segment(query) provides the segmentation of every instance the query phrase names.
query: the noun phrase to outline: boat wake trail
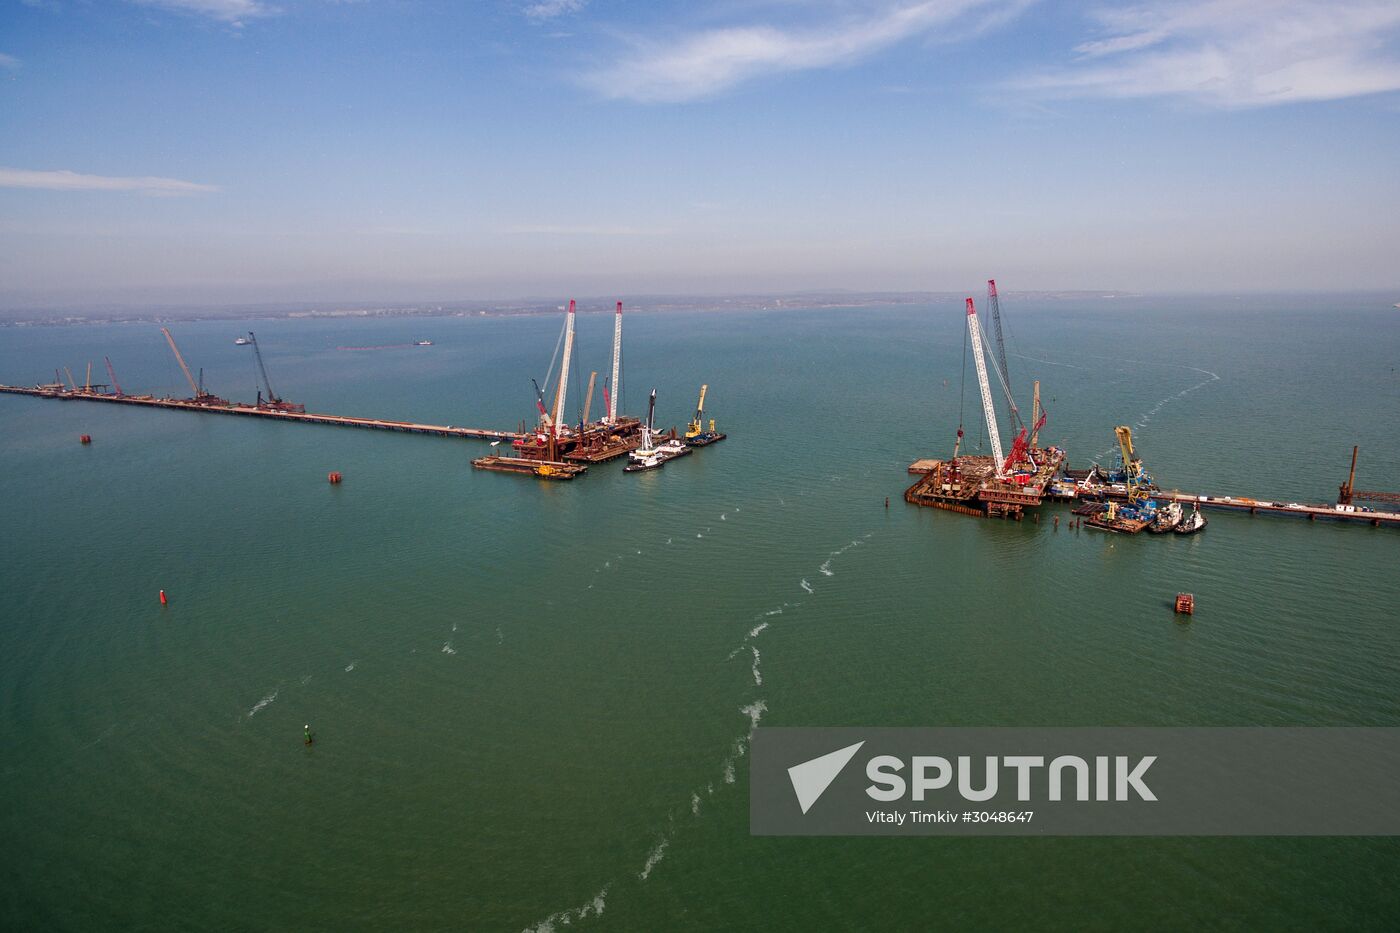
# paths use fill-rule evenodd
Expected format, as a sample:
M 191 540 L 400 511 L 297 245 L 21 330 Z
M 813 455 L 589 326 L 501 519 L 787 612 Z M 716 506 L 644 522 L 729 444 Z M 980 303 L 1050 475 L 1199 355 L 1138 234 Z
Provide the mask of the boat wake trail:
M 801 588 L 810 595 L 814 595 L 814 590 L 806 579 L 804 577 L 800 583 Z
M 663 837 L 651 851 L 648 856 L 642 870 L 639 875 L 640 880 L 646 881 L 653 869 L 663 858 L 669 842 L 668 838 Z
M 1175 393 L 1158 400 L 1150 409 L 1142 413 L 1134 423 L 1134 427 L 1140 430 L 1146 427 L 1153 417 L 1167 405 L 1221 379 L 1219 375 L 1211 371 L 1187 365 L 1177 364 L 1152 363 L 1144 361 L 1124 360 L 1123 362 L 1138 365 L 1152 365 L 1171 366 L 1204 375 L 1206 378 Z M 1093 458 L 1095 462 L 1111 455 L 1118 448 L 1114 444 Z
M 266 695 L 260 700 L 249 710 L 247 714 L 249 718 L 265 708 L 277 699 L 280 689 L 280 685 L 276 688 L 274 688 L 272 692 Z
M 596 896 L 582 906 L 554 913 L 547 918 L 525 929 L 522 933 L 555 933 L 557 926 L 570 926 L 574 921 L 599 916 L 603 913 L 606 897 L 611 886 L 610 882 L 602 888 Z
M 445 642 L 441 649 L 442 654 L 455 655 L 457 652 L 453 646 L 451 640 Z
M 753 657 L 752 672 L 754 680 L 756 686 L 762 686 L 763 681 L 760 670 L 760 653 L 757 647 L 751 645 L 751 649 Z

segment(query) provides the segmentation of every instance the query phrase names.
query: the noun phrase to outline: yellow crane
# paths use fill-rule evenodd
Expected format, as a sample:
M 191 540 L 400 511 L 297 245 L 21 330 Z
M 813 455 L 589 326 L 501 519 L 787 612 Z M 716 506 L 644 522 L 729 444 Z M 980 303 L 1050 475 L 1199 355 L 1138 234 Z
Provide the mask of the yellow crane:
M 1132 440 L 1132 433 L 1129 426 L 1115 426 L 1115 433 L 1119 443 L 1129 495 L 1129 501 L 1134 501 L 1147 496 L 1140 490 L 1143 483 L 1143 471 L 1141 459 L 1135 455 Z
M 707 384 L 702 384 L 696 411 L 694 418 L 687 426 L 686 437 L 691 438 L 699 436 L 703 431 L 703 409 L 705 397 L 708 388 Z M 714 433 L 714 423 L 711 419 L 710 431 Z

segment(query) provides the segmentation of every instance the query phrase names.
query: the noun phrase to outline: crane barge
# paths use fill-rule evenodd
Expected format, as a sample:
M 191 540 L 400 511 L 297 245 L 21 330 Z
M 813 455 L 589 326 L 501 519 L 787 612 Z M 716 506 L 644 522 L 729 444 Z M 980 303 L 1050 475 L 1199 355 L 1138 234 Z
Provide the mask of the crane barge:
M 1040 506 L 1064 458 L 1064 451 L 1054 446 L 1041 448 L 1036 442 L 1047 416 L 1039 406 L 1037 382 L 1032 427 L 1021 423 L 1006 373 L 1004 341 L 1001 335 L 999 303 L 994 279 L 988 281 L 989 295 L 996 310 L 997 350 L 990 350 L 972 297 L 965 299 L 966 347 L 971 351 L 991 456 L 960 453 L 964 433 L 960 423 L 951 459 L 921 459 L 909 468 L 921 477 L 905 491 L 906 502 L 974 515 L 1010 517 L 1020 521 L 1025 508 Z M 1013 430 L 1017 429 L 1010 452 L 1004 454 L 988 369 L 988 356 L 1006 398 Z

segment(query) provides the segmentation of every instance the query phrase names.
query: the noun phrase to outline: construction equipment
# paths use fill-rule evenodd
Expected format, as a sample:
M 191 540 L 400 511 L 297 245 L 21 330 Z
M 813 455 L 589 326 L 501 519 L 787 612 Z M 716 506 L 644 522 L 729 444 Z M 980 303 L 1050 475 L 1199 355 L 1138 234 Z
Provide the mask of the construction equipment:
M 1150 484 L 1150 478 L 1144 470 L 1140 457 L 1136 456 L 1133 446 L 1131 427 L 1124 425 L 1115 427 L 1115 434 L 1118 440 L 1123 464 L 1124 483 L 1127 487 L 1129 502 L 1134 503 L 1148 499 L 1146 487 Z
M 605 382 L 604 391 L 607 408 L 606 424 L 615 424 L 617 420 L 617 408 L 620 382 L 621 362 L 622 316 L 623 304 L 618 300 L 616 304 L 611 379 Z
M 1339 487 L 1339 494 L 1337 502 L 1339 506 L 1351 506 L 1354 499 L 1379 502 L 1400 503 L 1400 492 L 1364 491 L 1358 491 L 1354 489 L 1354 485 L 1357 456 L 1359 447 L 1354 445 L 1352 460 L 1348 480 Z
M 192 401 L 202 404 L 227 405 L 226 401 L 216 396 L 205 392 L 203 388 L 202 371 L 198 384 L 178 348 L 168 328 L 161 327 L 161 331 L 165 336 L 179 365 L 182 372 L 190 386 L 193 394 Z
M 569 305 L 566 320 L 563 352 L 552 417 L 552 424 L 556 431 L 559 426 L 566 424 L 565 409 L 569 372 L 574 341 L 576 304 L 571 298 Z
M 1005 349 L 998 292 L 994 278 L 987 281 L 988 287 L 988 301 L 990 306 L 996 339 L 996 361 L 999 365 L 999 374 L 1011 408 L 1013 431 L 1019 418 L 1009 384 L 1009 371 Z
M 268 408 L 275 410 L 301 413 L 305 411 L 304 405 L 287 402 L 276 395 L 270 383 L 262 356 L 254 332 L 248 332 L 249 340 L 252 345 L 262 378 L 263 384 L 267 390 L 267 397 L 265 402 L 262 398 L 260 389 L 257 407 Z
M 689 438 L 695 437 L 702 433 L 703 428 L 702 423 L 705 396 L 708 388 L 707 384 L 702 384 L 696 411 L 693 420 L 687 425 L 686 437 Z M 710 429 L 713 430 L 713 422 Z
M 1033 427 L 1030 438 L 1030 445 L 1032 449 L 1039 447 L 1038 440 L 1038 432 L 1044 421 L 1044 416 L 1041 410 L 1040 401 L 1040 383 L 1037 379 L 1033 384 L 1033 402 L 1032 417 Z
M 84 390 L 86 392 L 91 392 L 92 388 L 91 377 L 92 364 L 90 360 L 87 365 Z
M 77 392 L 78 390 L 73 376 L 71 372 L 71 368 L 65 366 L 64 370 L 67 374 L 69 383 L 72 391 Z
M 588 423 L 588 419 L 591 407 L 591 402 L 593 397 L 597 373 L 593 370 L 590 374 L 585 403 L 583 410 L 581 421 L 581 433 Z
M 996 478 L 1003 478 L 1004 460 L 996 416 L 993 404 L 983 351 L 983 339 L 973 299 L 970 297 L 966 299 L 967 324 L 979 385 L 993 458 L 993 462 L 996 466 Z
M 111 386 L 115 392 L 115 394 L 119 396 L 124 394 L 117 380 L 114 369 L 109 357 L 104 358 L 111 382 Z

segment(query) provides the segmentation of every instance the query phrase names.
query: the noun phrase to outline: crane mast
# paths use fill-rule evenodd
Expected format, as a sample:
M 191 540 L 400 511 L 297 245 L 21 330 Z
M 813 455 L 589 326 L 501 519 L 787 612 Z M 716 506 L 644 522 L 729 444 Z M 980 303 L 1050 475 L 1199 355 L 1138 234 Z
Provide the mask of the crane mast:
M 691 423 L 687 432 L 687 437 L 695 437 L 699 435 L 703 432 L 703 409 L 706 393 L 708 388 L 707 384 L 702 384 L 696 411 L 693 421 Z
M 610 381 L 605 383 L 605 395 L 607 399 L 607 424 L 616 424 L 617 416 L 617 399 L 620 374 L 622 327 L 622 301 L 617 301 L 616 307 L 612 359 L 612 369 Z
M 161 330 L 165 336 L 176 358 L 179 365 L 193 392 L 196 398 L 203 394 L 202 393 L 179 350 L 171 334 L 167 328 L 162 327 Z
M 983 351 L 982 335 L 973 299 L 969 297 L 966 302 L 968 328 L 984 411 L 993 458 L 994 467 L 997 479 L 1004 475 L 1003 454 Z
M 556 427 L 560 425 L 566 424 L 565 409 L 569 371 L 574 340 L 575 314 L 576 307 L 575 302 L 571 298 L 567 314 L 565 334 L 559 381 L 556 390 L 555 406 L 553 416 L 553 423 Z

